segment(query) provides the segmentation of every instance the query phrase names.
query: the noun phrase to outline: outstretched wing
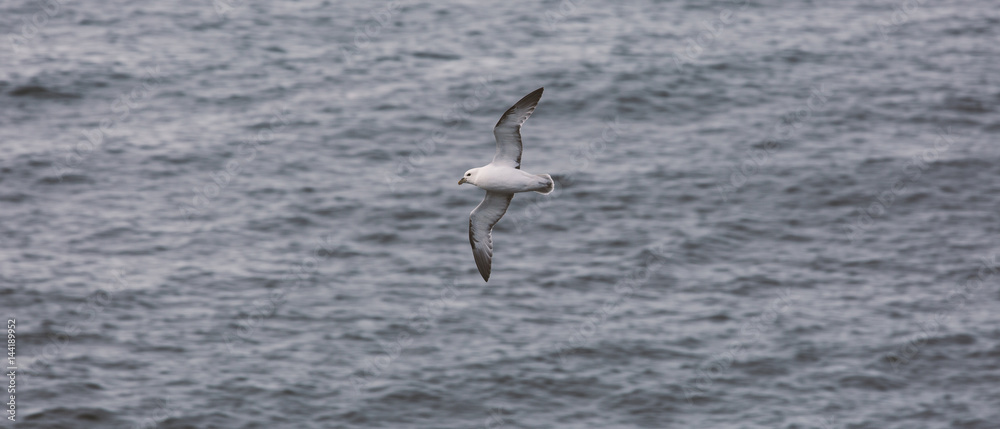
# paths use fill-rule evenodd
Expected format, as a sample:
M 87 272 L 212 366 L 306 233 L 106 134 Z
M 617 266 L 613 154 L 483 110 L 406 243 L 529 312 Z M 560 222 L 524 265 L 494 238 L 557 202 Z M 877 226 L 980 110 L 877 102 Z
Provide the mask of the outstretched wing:
M 488 281 L 491 272 L 492 244 L 491 232 L 493 227 L 502 217 L 505 213 L 514 194 L 487 192 L 483 201 L 472 211 L 470 216 L 469 237 L 477 267 L 484 280 Z
M 520 132 L 521 125 L 525 122 L 532 113 L 537 105 L 543 92 L 543 88 L 539 88 L 524 97 L 505 112 L 494 128 L 494 133 L 497 145 L 497 150 L 492 164 L 507 166 L 519 169 L 522 151 L 522 144 Z

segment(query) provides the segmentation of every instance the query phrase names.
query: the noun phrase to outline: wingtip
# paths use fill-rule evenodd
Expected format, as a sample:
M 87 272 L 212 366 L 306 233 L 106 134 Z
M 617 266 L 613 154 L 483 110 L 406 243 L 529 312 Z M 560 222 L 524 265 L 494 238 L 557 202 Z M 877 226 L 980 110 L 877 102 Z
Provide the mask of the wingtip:
M 541 87 L 524 96 L 508 109 L 504 113 L 500 118 L 494 127 L 494 130 L 502 125 L 508 118 L 511 114 L 519 110 L 527 110 L 523 112 L 523 118 L 515 123 L 518 128 L 531 114 L 539 102 L 543 91 L 545 87 Z M 520 138 L 519 134 L 516 134 L 518 139 Z
M 544 89 L 544 87 L 540 87 L 525 96 L 514 105 L 518 106 L 530 103 L 531 104 L 537 103 L 540 99 Z

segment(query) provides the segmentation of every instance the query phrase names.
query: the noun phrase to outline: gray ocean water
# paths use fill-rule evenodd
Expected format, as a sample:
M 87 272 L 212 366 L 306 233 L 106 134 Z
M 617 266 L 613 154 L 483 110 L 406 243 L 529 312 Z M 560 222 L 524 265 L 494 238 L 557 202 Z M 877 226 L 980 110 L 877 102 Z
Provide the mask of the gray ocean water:
M 0 1 L 0 317 L 14 320 L 16 399 L 0 426 L 18 428 L 978 428 L 1000 428 L 1000 275 L 998 232 L 1000 13 L 989 0 L 831 1 L 624 1 L 387 2 L 206 0 L 169 2 L 48 0 Z M 540 104 L 524 128 L 523 170 L 554 175 L 556 192 L 519 194 L 494 232 L 493 273 L 487 284 L 478 275 L 468 241 L 468 216 L 484 192 L 455 184 L 465 170 L 487 164 L 494 154 L 492 126 L 510 105 L 537 87 L 546 88 Z

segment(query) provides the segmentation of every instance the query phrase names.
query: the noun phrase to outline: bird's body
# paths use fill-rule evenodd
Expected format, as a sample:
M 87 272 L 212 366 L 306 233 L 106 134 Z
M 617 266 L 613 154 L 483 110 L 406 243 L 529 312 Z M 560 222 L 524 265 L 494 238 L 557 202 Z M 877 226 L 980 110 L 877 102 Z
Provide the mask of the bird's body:
M 465 181 L 489 192 L 508 193 L 513 193 L 534 191 L 544 194 L 550 193 L 554 185 L 550 175 L 545 174 L 539 175 L 533 174 L 511 167 L 489 164 L 474 170 L 473 176 L 474 180 Z
M 521 126 L 532 113 L 541 97 L 543 88 L 539 88 L 526 96 L 505 112 L 494 128 L 497 150 L 492 162 L 485 166 L 468 170 L 458 184 L 469 183 L 487 191 L 485 198 L 471 213 L 470 218 L 469 237 L 477 267 L 484 280 L 488 281 L 491 270 L 492 250 L 491 230 L 505 213 L 514 193 L 535 191 L 546 195 L 554 190 L 554 181 L 549 174 L 532 174 L 520 170 L 522 143 L 520 133 Z

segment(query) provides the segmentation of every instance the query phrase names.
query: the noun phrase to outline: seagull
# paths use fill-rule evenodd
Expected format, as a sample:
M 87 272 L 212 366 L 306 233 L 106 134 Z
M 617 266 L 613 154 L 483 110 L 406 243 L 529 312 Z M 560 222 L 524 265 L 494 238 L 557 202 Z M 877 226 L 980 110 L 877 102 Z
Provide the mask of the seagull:
M 533 112 L 537 105 L 544 89 L 540 88 L 525 96 L 506 111 L 494 127 L 494 132 L 497 148 L 493 161 L 485 166 L 468 170 L 457 184 L 468 183 L 487 191 L 484 200 L 470 213 L 469 236 L 477 268 L 487 283 L 491 272 L 493 248 L 491 233 L 494 226 L 504 215 L 515 193 L 532 191 L 544 194 L 552 193 L 555 183 L 549 174 L 531 174 L 520 170 L 522 143 L 520 132 L 521 126 Z

